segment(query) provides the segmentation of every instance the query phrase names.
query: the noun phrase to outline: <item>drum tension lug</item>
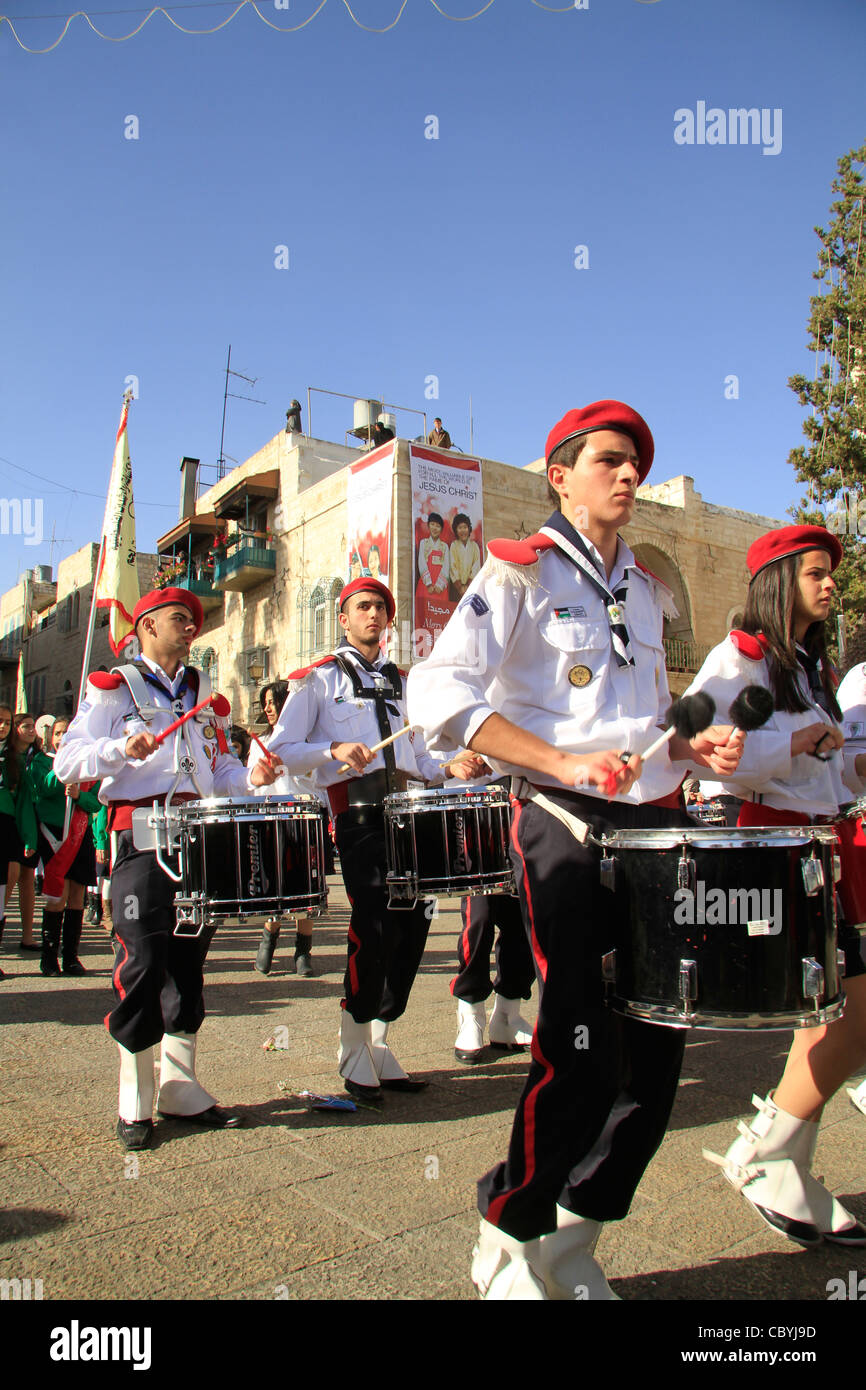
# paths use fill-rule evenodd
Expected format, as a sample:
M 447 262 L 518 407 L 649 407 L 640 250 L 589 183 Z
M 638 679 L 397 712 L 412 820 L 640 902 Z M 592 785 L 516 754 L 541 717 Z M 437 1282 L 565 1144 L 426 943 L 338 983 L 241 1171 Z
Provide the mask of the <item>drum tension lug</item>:
M 680 959 L 679 966 L 679 995 L 684 1004 L 686 1013 L 694 1012 L 689 1006 L 691 1002 L 697 999 L 697 961 L 690 959 Z
M 688 854 L 687 846 L 683 845 L 680 861 L 677 866 L 678 889 L 688 889 L 694 893 L 696 886 L 696 862 Z
M 802 958 L 802 973 L 803 995 L 816 1001 L 823 997 L 825 990 L 825 976 L 823 966 L 813 957 Z
M 615 984 L 617 976 L 616 955 L 616 950 L 615 948 L 602 956 L 601 966 L 602 970 L 602 978 L 606 986 L 610 986 Z
M 816 896 L 824 886 L 825 880 L 823 866 L 819 858 L 814 853 L 809 857 L 803 860 L 801 866 L 806 896 Z
M 610 856 L 605 853 L 602 858 L 599 865 L 600 873 L 600 882 L 602 886 L 610 890 L 615 891 L 615 858 Z

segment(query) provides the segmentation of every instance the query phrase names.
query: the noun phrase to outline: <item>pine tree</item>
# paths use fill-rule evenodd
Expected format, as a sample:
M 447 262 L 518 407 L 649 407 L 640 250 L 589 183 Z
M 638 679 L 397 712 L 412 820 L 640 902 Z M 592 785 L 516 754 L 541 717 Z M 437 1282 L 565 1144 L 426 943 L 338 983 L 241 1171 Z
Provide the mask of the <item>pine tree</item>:
M 866 144 L 840 158 L 831 190 L 839 199 L 831 204 L 832 223 L 826 228 L 814 228 L 820 240 L 819 267 L 812 275 L 822 286 L 821 293 L 812 297 L 808 328 L 810 349 L 815 355 L 815 371 L 812 381 L 801 375 L 791 376 L 788 383 L 802 405 L 811 408 L 802 428 L 808 443 L 792 450 L 788 457 L 799 481 L 808 483 L 808 495 L 794 512 L 799 521 L 823 524 L 840 536 L 845 555 L 836 573 L 839 600 L 850 634 L 862 617 L 866 598 L 866 349 L 866 238 L 864 222 Z

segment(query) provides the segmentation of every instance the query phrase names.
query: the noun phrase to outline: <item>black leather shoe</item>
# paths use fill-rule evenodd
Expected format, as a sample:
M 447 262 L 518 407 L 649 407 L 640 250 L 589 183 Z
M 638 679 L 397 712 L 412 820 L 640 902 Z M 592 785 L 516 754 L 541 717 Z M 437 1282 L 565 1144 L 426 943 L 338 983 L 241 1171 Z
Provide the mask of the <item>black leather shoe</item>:
M 373 1087 L 361 1085 L 348 1079 L 344 1079 L 344 1088 L 349 1095 L 361 1103 L 376 1106 L 381 1104 L 383 1096 L 381 1087 Z
M 152 1120 L 145 1120 L 137 1122 L 127 1122 L 118 1117 L 116 1133 L 122 1144 L 129 1151 L 142 1150 L 148 1148 L 152 1141 L 154 1126 Z
M 861 1223 L 855 1221 L 853 1226 L 834 1232 L 823 1232 L 824 1241 L 838 1246 L 859 1247 L 866 1245 L 866 1230 Z
M 380 1080 L 380 1086 L 384 1089 L 393 1091 L 413 1094 L 421 1091 L 427 1087 L 429 1083 L 423 1080 L 415 1080 L 409 1077 L 386 1080 Z
M 40 970 L 43 975 L 47 977 L 59 976 L 61 973 L 60 967 L 56 957 L 52 958 L 47 958 L 43 957 L 40 962 Z
M 241 1127 L 244 1123 L 244 1117 L 232 1111 L 224 1109 L 217 1105 L 213 1105 L 207 1109 L 194 1115 L 177 1115 L 159 1110 L 159 1114 L 165 1118 L 202 1127 L 213 1128 L 234 1128 Z
M 26 943 L 22 941 L 19 944 L 19 950 L 27 952 L 37 952 L 41 953 L 42 949 L 40 943 Z
M 454 1049 L 456 1059 L 462 1064 L 467 1065 L 475 1065 L 484 1061 L 484 1047 L 472 1051 L 461 1049 Z
M 296 972 L 298 976 L 304 978 L 314 976 L 310 955 L 307 953 L 303 953 L 294 957 L 294 963 Z
M 76 960 L 68 964 L 64 963 L 62 969 L 62 974 L 68 976 L 83 976 L 89 973 L 80 961 Z

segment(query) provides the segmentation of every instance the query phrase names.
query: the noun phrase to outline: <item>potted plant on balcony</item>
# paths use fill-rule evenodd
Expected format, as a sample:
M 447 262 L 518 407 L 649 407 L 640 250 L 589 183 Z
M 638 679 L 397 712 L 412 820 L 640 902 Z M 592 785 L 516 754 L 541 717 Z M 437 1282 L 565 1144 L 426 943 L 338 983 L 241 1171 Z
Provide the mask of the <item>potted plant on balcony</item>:
M 227 531 L 221 531 L 216 534 L 210 551 L 210 555 L 214 561 L 220 561 L 226 558 L 228 542 L 229 537 Z
M 152 577 L 152 584 L 155 589 L 162 589 L 173 585 L 176 579 L 186 573 L 186 561 L 180 558 L 172 557 L 165 560 Z

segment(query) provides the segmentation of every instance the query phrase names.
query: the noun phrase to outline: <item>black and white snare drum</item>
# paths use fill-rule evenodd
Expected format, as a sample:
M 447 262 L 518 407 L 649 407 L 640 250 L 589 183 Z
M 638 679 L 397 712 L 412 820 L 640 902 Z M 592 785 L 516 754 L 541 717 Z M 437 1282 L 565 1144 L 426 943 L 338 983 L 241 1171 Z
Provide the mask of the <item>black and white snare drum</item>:
M 507 792 L 498 784 L 472 788 L 470 783 L 460 788 L 416 790 L 389 796 L 384 803 L 388 866 L 387 883 L 391 903 L 411 902 L 420 897 L 477 895 L 515 892 L 509 855 L 510 807 Z
M 623 830 L 604 837 L 601 879 L 615 894 L 615 948 L 603 957 L 602 970 L 613 1009 L 653 1023 L 716 1029 L 784 1029 L 829 1023 L 841 1015 L 845 996 L 841 994 L 833 887 L 835 835 L 831 826 L 759 828 L 695 828 Z
M 176 807 L 181 851 L 181 887 L 176 896 L 178 934 L 197 934 L 202 928 L 227 918 L 274 917 L 283 915 L 318 916 L 327 904 L 327 892 L 320 802 L 310 795 L 292 797 L 216 798 L 184 803 Z

